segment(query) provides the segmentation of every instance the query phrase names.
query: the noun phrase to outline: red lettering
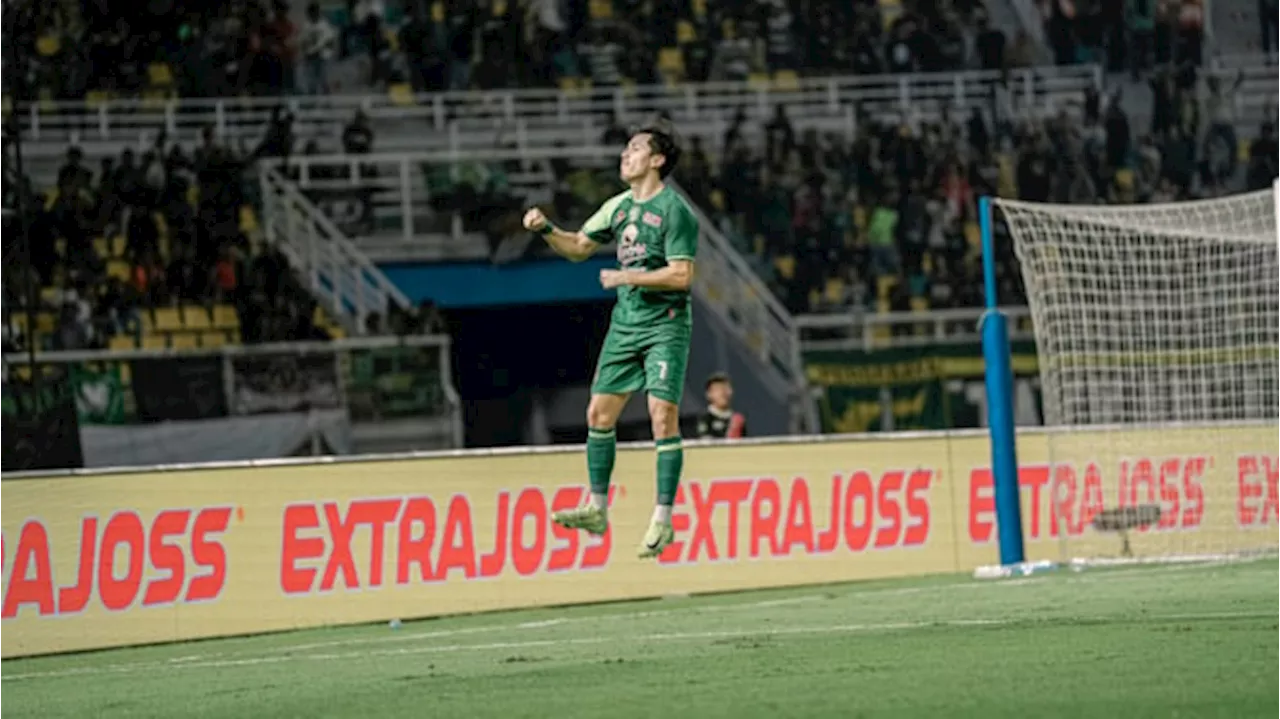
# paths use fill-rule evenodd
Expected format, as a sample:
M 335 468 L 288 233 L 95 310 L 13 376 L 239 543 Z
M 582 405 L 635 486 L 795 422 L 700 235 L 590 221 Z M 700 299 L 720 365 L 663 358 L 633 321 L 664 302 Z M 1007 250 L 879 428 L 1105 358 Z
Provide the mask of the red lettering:
M 169 538 L 185 534 L 191 513 L 187 510 L 168 510 L 160 513 L 153 522 L 150 537 L 150 557 L 152 565 L 156 570 L 168 572 L 165 577 L 152 580 L 149 584 L 143 598 L 143 606 L 149 606 L 171 603 L 177 601 L 185 583 L 185 568 L 186 558 L 181 548 L 167 542 Z
M 1028 467 L 1020 467 L 1018 471 L 1018 481 L 1020 489 L 1030 489 L 1030 526 L 1028 533 L 1030 537 L 1037 538 L 1041 536 L 1040 517 L 1042 503 L 1041 491 L 1050 481 L 1049 468 L 1043 465 L 1037 465 Z
M 995 510 L 994 497 L 994 485 L 992 472 L 988 469 L 975 469 L 970 473 L 969 494 L 969 535 L 972 542 L 979 543 L 989 542 L 993 531 Z
M 686 543 L 682 538 L 694 524 L 690 514 L 682 509 L 686 504 L 688 490 L 685 488 L 695 482 L 685 482 L 678 485 L 673 505 L 672 520 L 672 527 L 675 534 L 675 538 L 665 551 L 657 558 L 659 563 L 665 564 L 676 563 L 683 554 Z
M 831 483 L 830 514 L 828 528 L 818 536 L 816 549 L 816 553 L 828 553 L 834 550 L 839 541 L 840 533 L 840 511 L 841 499 L 840 493 L 842 486 L 842 477 L 838 473 L 832 477 Z
M 436 511 L 434 503 L 428 497 L 416 497 L 406 500 L 399 522 L 397 560 L 397 585 L 409 584 L 412 566 L 418 565 L 418 580 L 423 583 L 437 580 L 432 569 L 430 552 L 435 537 L 436 527 Z M 421 534 L 416 537 L 414 531 L 417 526 L 421 526 Z
M 547 572 L 557 572 L 571 569 L 577 560 L 579 539 L 577 531 L 566 529 L 557 525 L 553 525 L 551 530 L 556 539 L 561 541 L 565 545 L 553 549 L 550 553 L 547 564 Z M 552 500 L 551 511 L 556 512 L 577 507 L 581 501 L 583 493 L 581 487 L 563 487 L 555 493 Z
M 508 492 L 502 490 L 497 497 L 498 502 L 496 519 L 495 540 L 494 550 L 491 554 L 481 557 L 479 570 L 481 577 L 495 577 L 500 575 L 505 564 L 509 537 L 508 515 L 510 507 L 510 497 Z
M 919 546 L 926 543 L 930 529 L 930 518 L 929 503 L 927 497 L 921 497 L 920 493 L 927 492 L 933 475 L 932 470 L 916 470 L 911 473 L 907 482 L 906 497 L 906 513 L 910 523 L 905 533 L 903 541 L 904 546 Z
M 1183 510 L 1181 520 L 1181 526 L 1185 528 L 1192 528 L 1201 526 L 1205 506 L 1204 491 L 1202 480 L 1208 461 L 1204 456 L 1190 457 L 1183 466 L 1182 481 Z
M 1095 463 L 1091 463 L 1086 467 L 1083 492 L 1082 505 L 1078 526 L 1078 532 L 1083 532 L 1084 527 L 1092 523 L 1095 516 L 1103 511 L 1103 494 L 1100 470 Z
M 1158 527 L 1162 529 L 1172 529 L 1178 526 L 1180 519 L 1180 509 L 1178 488 L 1181 483 L 1181 462 L 1178 458 L 1164 460 L 1160 465 L 1158 476 L 1158 484 L 1161 512 Z
M 206 508 L 197 514 L 192 531 L 191 545 L 193 562 L 197 567 L 207 569 L 207 573 L 193 577 L 186 595 L 186 602 L 200 601 L 216 598 L 224 588 L 227 574 L 227 553 L 221 542 L 211 540 L 210 535 L 224 533 L 230 525 L 231 508 L 227 507 Z
M 740 525 L 739 518 L 741 504 L 751 496 L 752 483 L 751 479 L 734 479 L 732 480 L 717 480 L 713 482 L 713 495 L 717 501 L 722 501 L 728 504 L 727 536 L 727 556 L 732 559 L 737 557 L 740 536 L 739 529 Z
M 521 576 L 528 576 L 538 571 L 546 548 L 548 518 L 545 500 L 540 489 L 534 488 L 527 488 L 520 493 L 516 502 L 513 521 L 512 559 L 514 568 Z M 525 543 L 525 533 L 528 519 L 533 521 L 534 540 L 531 546 Z M 502 493 L 502 504 L 505 509 L 506 493 Z
M 349 514 L 354 514 L 358 524 L 369 524 L 371 528 L 371 556 L 369 586 L 376 587 L 382 586 L 385 554 L 385 528 L 388 523 L 395 521 L 400 509 L 401 499 L 383 499 L 381 500 L 365 500 L 353 503 L 349 509 Z
M 800 545 L 806 553 L 812 553 L 814 546 L 814 535 L 811 504 L 807 483 L 801 476 L 792 480 L 786 523 L 782 540 L 782 554 L 790 554 L 793 546 Z
M 2 615 L 5 619 L 17 616 L 18 611 L 24 604 L 35 604 L 39 615 L 53 614 L 55 610 L 48 536 L 43 525 L 39 521 L 31 520 L 24 523 L 21 530 L 9 580 L 6 584 Z M 30 576 L 34 567 L 34 576 Z
M 98 579 L 99 596 L 105 608 L 112 611 L 120 611 L 132 604 L 140 590 L 144 564 L 144 530 L 141 520 L 135 512 L 123 511 L 112 516 L 108 521 L 103 532 L 101 551 L 99 556 Z M 128 549 L 128 562 L 124 576 L 120 578 L 115 577 L 115 559 L 118 549 L 123 546 Z
M 1268 517 L 1275 519 L 1280 519 L 1280 457 L 1274 456 L 1264 456 L 1261 458 L 1264 469 L 1266 485 L 1266 500 L 1263 507 L 1261 520 L 1264 524 L 1268 522 Z
M 1145 503 L 1154 503 L 1157 495 L 1157 487 L 1154 468 L 1151 461 L 1143 457 L 1133 464 L 1129 476 L 1128 486 L 1129 492 L 1127 503 L 1122 500 L 1121 505 L 1135 507 Z M 1139 486 L 1145 486 L 1145 501 Z M 1122 462 L 1122 476 L 1123 476 L 1125 463 Z
M 311 567 L 298 568 L 298 561 L 316 559 L 323 557 L 325 549 L 325 541 L 318 537 L 299 538 L 298 531 L 316 529 L 320 527 L 319 517 L 314 505 L 306 504 L 296 504 L 285 507 L 283 522 L 283 543 L 281 558 L 281 588 L 287 594 L 296 594 L 309 592 L 312 588 L 317 570 Z
M 708 560 L 716 560 L 720 557 L 715 541 L 713 520 L 714 508 L 713 492 L 710 488 L 705 493 L 698 482 L 689 482 L 689 489 L 695 516 L 692 537 L 689 544 L 688 560 L 697 561 L 701 549 L 705 546 Z
M 899 471 L 891 471 L 885 473 L 881 478 L 877 494 L 877 508 L 879 516 L 889 523 L 877 529 L 874 547 L 879 548 L 891 547 L 897 545 L 902 533 L 901 510 L 897 497 L 897 492 L 901 489 L 903 481 L 903 473 Z
M 337 573 L 341 571 L 344 586 L 348 588 L 359 588 L 359 582 L 350 544 L 356 524 L 354 515 L 349 511 L 345 520 L 339 515 L 337 502 L 326 502 L 323 508 L 332 546 L 320 584 L 320 591 L 329 591 L 333 589 L 337 578 Z
M 875 490 L 867 472 L 860 471 L 853 474 L 849 481 L 844 502 L 845 541 L 850 551 L 861 552 L 868 546 L 874 521 L 873 498 Z M 857 499 L 862 499 L 863 511 L 863 520 L 861 524 L 857 523 L 854 505 Z
M 777 481 L 772 478 L 762 478 L 757 481 L 755 494 L 752 500 L 752 516 L 750 534 L 750 556 L 754 558 L 760 556 L 759 543 L 761 539 L 767 539 L 769 544 L 768 550 L 772 556 L 780 553 L 777 534 L 781 502 L 780 491 Z M 769 506 L 768 514 L 764 513 L 766 502 Z
M 1246 527 L 1255 524 L 1257 513 L 1253 500 L 1263 496 L 1263 488 L 1261 484 L 1250 481 L 1258 472 L 1257 458 L 1253 456 L 1239 456 L 1237 460 L 1237 468 L 1238 490 L 1237 505 L 1238 523 Z
M 450 569 L 461 568 L 467 580 L 476 577 L 476 560 L 473 523 L 469 501 L 465 495 L 457 494 L 451 498 L 446 517 L 444 533 L 445 543 L 442 547 L 438 562 L 438 576 L 442 579 L 447 579 Z
M 67 614 L 80 612 L 86 607 L 93 593 L 95 574 L 95 566 L 97 531 L 97 517 L 86 517 L 82 520 L 81 543 L 76 586 L 61 588 L 58 593 L 58 614 Z
M 1060 531 L 1069 535 L 1077 534 L 1078 530 L 1075 524 L 1075 510 L 1077 490 L 1077 479 L 1074 467 L 1066 464 L 1053 466 L 1053 482 L 1051 492 L 1051 528 L 1053 537 L 1060 536 Z

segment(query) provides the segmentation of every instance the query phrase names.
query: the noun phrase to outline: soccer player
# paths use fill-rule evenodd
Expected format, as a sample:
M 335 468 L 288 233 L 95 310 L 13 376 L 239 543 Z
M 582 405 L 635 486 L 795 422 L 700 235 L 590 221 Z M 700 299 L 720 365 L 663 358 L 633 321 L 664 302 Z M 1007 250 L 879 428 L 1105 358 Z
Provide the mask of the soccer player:
M 597 365 L 588 408 L 587 464 L 591 495 L 585 506 L 553 514 L 553 521 L 565 527 L 602 535 L 607 529 L 608 491 L 615 459 L 617 420 L 632 393 L 645 389 L 656 448 L 657 500 L 651 522 L 637 553 L 642 558 L 657 557 L 675 538 L 670 518 L 683 463 L 678 411 L 684 383 L 691 333 L 691 289 L 699 231 L 698 222 L 684 199 L 663 181 L 677 165 L 681 151 L 674 129 L 668 119 L 659 118 L 632 134 L 620 156 L 620 177 L 630 188 L 610 199 L 575 233 L 550 224 L 538 208 L 529 209 L 523 220 L 525 228 L 541 234 L 557 253 L 575 262 L 590 258 L 600 244 L 617 241 L 618 269 L 601 270 L 599 280 L 605 289 L 616 289 L 618 296 Z

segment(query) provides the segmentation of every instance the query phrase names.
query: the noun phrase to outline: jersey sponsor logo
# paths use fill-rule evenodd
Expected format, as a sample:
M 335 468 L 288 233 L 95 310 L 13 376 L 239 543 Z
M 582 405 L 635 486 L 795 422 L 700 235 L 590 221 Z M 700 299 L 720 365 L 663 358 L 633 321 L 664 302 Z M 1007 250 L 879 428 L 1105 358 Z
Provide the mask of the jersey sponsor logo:
M 630 208 L 629 216 L 630 222 L 635 222 L 639 217 L 641 211 L 639 207 L 634 206 Z
M 618 262 L 624 266 L 634 264 L 642 261 L 647 257 L 648 251 L 646 244 L 638 242 L 639 229 L 635 224 L 628 224 L 621 234 L 621 239 L 617 247 L 616 254 Z
M 662 217 L 651 212 L 645 212 L 643 215 L 642 221 L 646 224 L 656 228 L 661 227 L 662 221 Z
M 622 222 L 626 215 L 625 211 L 620 209 L 616 214 L 613 221 L 615 225 Z

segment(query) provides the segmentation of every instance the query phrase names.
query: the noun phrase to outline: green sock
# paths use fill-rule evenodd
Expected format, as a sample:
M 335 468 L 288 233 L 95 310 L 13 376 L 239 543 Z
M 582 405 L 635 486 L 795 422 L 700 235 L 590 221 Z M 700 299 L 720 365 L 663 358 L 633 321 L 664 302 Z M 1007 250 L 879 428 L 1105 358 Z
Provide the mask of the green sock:
M 657 463 L 657 506 L 662 507 L 671 507 L 674 503 L 676 493 L 679 482 L 683 464 L 682 438 L 677 436 L 656 440 Z
M 601 429 L 589 428 L 586 451 L 590 487 L 593 503 L 600 509 L 607 508 L 607 497 L 616 455 L 616 429 Z

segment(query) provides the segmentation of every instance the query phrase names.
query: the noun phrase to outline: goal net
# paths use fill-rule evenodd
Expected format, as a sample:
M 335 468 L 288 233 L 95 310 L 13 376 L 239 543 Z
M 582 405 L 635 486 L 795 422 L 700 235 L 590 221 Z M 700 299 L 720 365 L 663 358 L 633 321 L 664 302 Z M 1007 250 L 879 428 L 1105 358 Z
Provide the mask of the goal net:
M 1280 282 L 1275 195 L 1265 191 L 1208 201 L 1127 207 L 1067 206 L 998 201 L 1013 240 L 1032 315 L 1043 391 L 1045 432 L 1026 432 L 1018 439 L 1024 504 L 1023 519 L 1029 554 L 1062 560 L 1093 561 L 1170 561 L 1231 556 L 1273 549 L 1277 546 L 1278 404 L 1278 335 Z

